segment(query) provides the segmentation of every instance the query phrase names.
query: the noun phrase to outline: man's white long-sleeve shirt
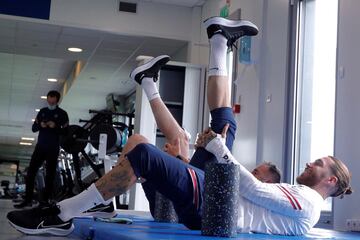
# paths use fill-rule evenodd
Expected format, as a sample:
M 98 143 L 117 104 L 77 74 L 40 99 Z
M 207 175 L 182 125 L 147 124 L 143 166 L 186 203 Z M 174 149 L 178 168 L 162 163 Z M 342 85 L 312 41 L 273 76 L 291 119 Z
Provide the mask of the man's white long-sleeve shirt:
M 289 235 L 302 235 L 308 232 L 319 220 L 322 207 L 324 201 L 321 195 L 316 191 L 304 185 L 276 184 L 264 183 L 255 178 L 247 169 L 237 162 L 223 143 L 218 138 L 214 138 L 205 148 L 211 152 L 222 162 L 232 162 L 239 165 L 240 169 L 240 185 L 238 230 L 241 232 L 253 232 L 270 234 Z
M 323 202 L 324 201 L 320 194 L 314 190 L 304 185 L 277 184 L 263 183 L 258 180 L 242 166 L 240 166 L 240 197 L 238 227 L 240 232 L 254 232 L 270 234 L 291 235 L 302 235 L 308 232 L 319 220 Z

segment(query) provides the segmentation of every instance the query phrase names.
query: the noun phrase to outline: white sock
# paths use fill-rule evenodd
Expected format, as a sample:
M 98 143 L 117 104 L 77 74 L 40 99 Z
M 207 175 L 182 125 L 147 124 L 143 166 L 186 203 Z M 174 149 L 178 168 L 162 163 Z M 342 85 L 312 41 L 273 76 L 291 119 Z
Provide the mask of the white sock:
M 223 35 L 219 34 L 215 34 L 210 40 L 210 49 L 209 68 L 208 75 L 211 76 L 227 76 L 227 69 L 226 65 L 227 59 L 227 40 Z
M 110 203 L 112 199 L 105 201 L 97 189 L 94 183 L 92 185 L 85 190 L 79 194 L 71 198 L 63 200 L 57 204 L 61 211 L 59 215 L 58 216 L 61 220 L 66 221 L 67 221 L 77 216 L 78 216 L 85 211 L 90 209 L 97 205 L 102 204 L 106 205 Z
M 146 77 L 142 79 L 141 85 L 147 96 L 149 101 L 154 100 L 152 99 L 159 98 L 160 96 L 160 95 L 157 88 L 156 84 L 153 80 L 153 78 L 150 78 Z
M 220 134 L 217 134 L 217 137 L 213 139 L 206 145 L 205 149 L 215 155 L 215 156 L 221 164 L 222 163 L 226 163 L 230 164 L 231 163 L 236 165 L 240 165 L 240 164 L 233 156 L 230 151 L 225 144 L 225 138 L 222 138 Z

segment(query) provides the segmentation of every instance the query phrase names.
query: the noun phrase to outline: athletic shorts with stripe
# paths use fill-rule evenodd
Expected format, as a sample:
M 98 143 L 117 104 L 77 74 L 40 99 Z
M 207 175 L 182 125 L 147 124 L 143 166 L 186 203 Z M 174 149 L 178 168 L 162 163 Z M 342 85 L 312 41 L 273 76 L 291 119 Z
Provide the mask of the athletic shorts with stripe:
M 136 176 L 145 178 L 146 181 L 143 185 L 146 195 L 150 203 L 150 208 L 153 212 L 154 196 L 154 192 L 158 191 L 173 202 L 176 211 L 180 222 L 191 229 L 200 229 L 201 225 L 201 208 L 203 199 L 204 175 L 204 171 L 200 168 L 204 168 L 205 162 L 210 162 L 216 160 L 215 156 L 201 148 L 197 149 L 192 158 L 190 164 L 186 164 L 175 157 L 171 156 L 150 144 L 139 144 L 131 151 L 126 155 L 130 162 Z M 226 144 L 230 150 L 234 140 L 236 128 L 236 123 L 231 108 L 219 108 L 211 111 L 212 120 L 211 127 L 215 132 L 220 133 L 227 122 L 231 125 L 228 130 Z

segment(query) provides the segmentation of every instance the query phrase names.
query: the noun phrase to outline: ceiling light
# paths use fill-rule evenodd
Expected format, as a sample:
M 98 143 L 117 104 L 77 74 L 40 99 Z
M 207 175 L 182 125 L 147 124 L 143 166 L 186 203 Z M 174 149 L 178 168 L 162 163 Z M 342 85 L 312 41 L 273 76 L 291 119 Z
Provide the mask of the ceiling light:
M 41 99 L 47 99 L 47 96 L 41 96 Z
M 81 48 L 71 47 L 67 49 L 68 51 L 73 52 L 82 52 L 83 50 Z
M 58 80 L 54 78 L 48 78 L 47 80 L 50 82 L 57 82 Z
M 41 110 L 39 109 L 35 109 L 36 112 L 39 112 Z
M 34 141 L 35 139 L 36 138 L 26 137 L 22 137 L 21 140 L 23 140 Z
M 140 62 L 145 61 L 147 61 L 153 58 L 153 57 L 145 55 L 140 55 L 136 57 L 136 61 Z
M 10 166 L 10 170 L 11 169 L 15 170 L 19 167 L 15 164 L 11 164 Z
M 33 143 L 25 142 L 19 142 L 20 145 L 24 145 L 31 146 L 32 144 Z

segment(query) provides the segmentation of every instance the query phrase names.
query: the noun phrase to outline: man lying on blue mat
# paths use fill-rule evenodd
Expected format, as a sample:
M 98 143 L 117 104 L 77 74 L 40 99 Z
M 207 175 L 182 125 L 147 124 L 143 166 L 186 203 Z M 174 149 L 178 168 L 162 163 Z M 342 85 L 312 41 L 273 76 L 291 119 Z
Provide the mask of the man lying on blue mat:
M 159 71 L 171 58 L 166 55 L 161 55 L 149 60 L 136 68 L 131 72 L 130 77 L 140 85 L 144 91 L 149 101 L 157 126 L 164 135 L 166 142 L 163 150 L 173 156 L 200 169 L 204 170 L 205 164 L 212 161 L 216 161 L 215 156 L 202 148 L 197 149 L 191 160 L 189 154 L 189 145 L 190 135 L 185 129 L 180 126 L 167 107 L 161 98 L 156 83 Z M 236 122 L 232 112 L 230 100 L 229 81 L 227 75 L 226 58 L 229 41 L 222 35 L 216 35 L 210 39 L 210 43 L 211 49 L 209 66 L 209 80 L 207 86 L 207 98 L 212 120 L 211 127 L 214 131 L 220 133 L 226 123 L 230 124 L 230 128 L 226 143 L 226 145 L 231 151 L 236 129 Z M 275 165 L 269 162 L 265 162 L 257 166 L 252 172 L 254 176 L 262 182 L 273 183 L 280 183 L 281 173 Z M 151 215 L 153 215 L 155 206 L 155 190 L 151 183 L 145 181 L 142 185 L 149 203 Z M 253 24 L 243 21 L 241 21 L 243 32 L 238 35 L 256 35 L 258 30 Z M 235 41 L 239 38 L 235 37 L 230 41 Z M 166 80 L 171 81 L 171 79 Z
M 128 141 L 119 160 L 119 164 L 86 190 L 74 197 L 63 201 L 54 206 L 21 211 L 10 212 L 7 217 L 11 225 L 20 231 L 29 234 L 51 233 L 57 235 L 68 235 L 73 229 L 72 218 L 93 207 L 100 204 L 108 204 L 114 196 L 118 196 L 125 192 L 140 178 L 144 179 L 157 191 L 161 193 L 172 201 L 180 221 L 190 229 L 200 229 L 202 212 L 204 179 L 204 171 L 191 164 L 187 164 L 147 143 L 146 139 L 139 135 L 133 135 Z M 203 154 L 229 164 L 239 164 L 241 171 L 240 200 L 238 226 L 240 232 L 252 232 L 287 235 L 300 235 L 305 233 L 316 224 L 319 218 L 323 200 L 331 196 L 336 197 L 351 193 L 350 182 L 350 173 L 342 162 L 332 157 L 325 157 L 308 164 L 306 170 L 297 178 L 299 185 L 281 184 L 270 184 L 261 182 L 236 161 L 229 151 L 228 142 L 233 140 L 234 127 L 229 119 L 231 109 L 226 105 L 221 108 L 212 110 L 212 115 L 221 119 L 225 119 L 222 126 L 212 126 L 221 136 L 209 130 L 205 131 L 199 138 L 197 143 L 198 148 L 195 154 Z M 237 39 L 245 34 L 252 35 L 257 33 L 257 27 L 247 21 L 232 21 L 216 17 L 208 19 L 205 23 L 210 41 L 209 83 L 220 84 L 227 79 L 224 63 L 227 48 L 233 44 Z

